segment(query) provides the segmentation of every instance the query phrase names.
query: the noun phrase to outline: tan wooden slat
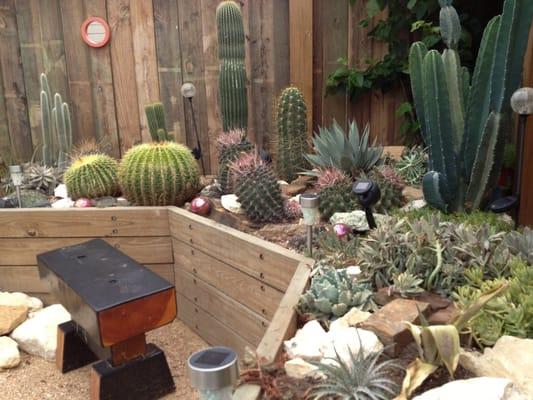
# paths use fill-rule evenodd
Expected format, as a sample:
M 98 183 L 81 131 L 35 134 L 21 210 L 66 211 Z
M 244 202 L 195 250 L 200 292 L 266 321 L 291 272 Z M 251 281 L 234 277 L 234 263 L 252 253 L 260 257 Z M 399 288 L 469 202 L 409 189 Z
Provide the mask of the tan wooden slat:
M 3 81 L 3 77 L 1 69 L 1 62 L 0 65 L 0 157 L 3 159 L 8 159 L 11 154 L 11 141 L 9 135 L 9 131 L 7 115 L 5 100 L 4 91 Z
M 254 237 L 178 208 L 172 207 L 169 211 L 170 228 L 172 236 L 191 245 L 191 246 L 201 250 L 215 258 L 226 262 L 250 275 L 260 279 L 277 289 L 284 291 L 289 283 L 298 263 L 303 259 L 300 255 L 276 245 Z
M 176 279 L 176 288 L 177 292 L 218 320 L 231 329 L 239 333 L 243 338 L 251 343 L 255 346 L 259 344 L 268 325 L 268 321 L 252 311 L 247 307 L 248 303 L 242 303 L 231 298 L 218 290 L 219 286 L 213 286 L 194 276 L 176 267 L 175 273 Z
M 15 291 L 37 293 L 48 293 L 48 289 L 44 283 L 40 281 L 38 269 L 37 265 L 26 266 L 17 265 L 19 266 L 0 266 L 0 291 Z M 167 280 L 172 283 L 174 283 L 174 277 L 173 264 L 147 264 L 146 267 Z
M 323 126 L 323 102 L 324 98 L 323 93 L 324 78 L 323 67 L 323 61 L 324 57 L 323 50 L 324 43 L 322 31 L 326 28 L 323 22 L 324 16 L 321 12 L 320 0 L 313 0 L 313 104 L 313 121 L 312 130 L 317 131 L 319 126 Z
M 2 238 L 43 237 L 75 237 L 142 236 L 168 236 L 170 233 L 167 213 L 167 209 L 163 207 L 138 207 L 132 208 L 128 207 L 122 208 L 116 208 L 100 209 L 96 208 L 84 209 L 47 209 L 1 210 L 0 215 L 0 242 Z
M 177 296 L 178 312 L 178 318 L 182 321 L 192 330 L 202 338 L 209 344 L 214 346 L 221 345 L 229 347 L 233 349 L 242 357 L 246 347 L 254 348 L 254 346 L 239 335 L 239 333 L 235 332 L 203 310 L 195 305 L 183 296 L 178 294 Z
M 78 244 L 89 240 L 89 238 L 42 238 L 28 239 L 11 238 L 0 240 L 0 265 L 14 266 L 17 265 L 32 265 L 36 263 L 36 256 L 41 253 L 59 248 Z M 102 238 L 141 264 L 148 263 L 173 263 L 171 241 L 169 237 L 119 237 L 117 238 Z

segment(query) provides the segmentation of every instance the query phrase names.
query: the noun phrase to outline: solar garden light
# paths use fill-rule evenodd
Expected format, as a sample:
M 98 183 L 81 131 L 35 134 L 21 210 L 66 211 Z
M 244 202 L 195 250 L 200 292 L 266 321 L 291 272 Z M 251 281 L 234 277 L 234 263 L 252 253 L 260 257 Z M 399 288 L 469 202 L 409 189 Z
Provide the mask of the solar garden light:
M 192 150 L 193 156 L 194 154 L 195 159 L 200 160 L 202 168 L 204 175 L 206 172 L 202 155 L 202 151 L 198 133 L 196 118 L 192 100 L 196 94 L 196 90 L 195 85 L 189 82 L 185 82 L 181 87 L 181 93 L 184 98 L 188 99 L 191 110 L 193 126 L 197 143 L 197 147 Z
M 21 195 L 20 188 L 23 182 L 23 170 L 21 166 L 19 165 L 11 165 L 13 166 L 9 166 L 9 171 L 12 182 L 16 189 L 16 193 L 18 202 L 18 207 L 21 208 L 22 206 Z
M 194 353 L 189 357 L 188 362 L 189 376 L 191 380 L 192 386 L 200 391 L 201 400 L 231 400 L 234 386 L 239 376 L 238 365 L 238 358 L 236 352 L 229 348 L 225 347 L 212 347 Z
M 299 200 L 302 211 L 304 223 L 307 227 L 307 244 L 308 250 L 310 255 L 312 255 L 312 246 L 313 226 L 318 223 L 320 218 L 319 208 L 319 195 L 315 193 L 308 193 L 306 194 L 301 194 Z
M 352 188 L 352 192 L 358 196 L 359 202 L 365 211 L 367 221 L 370 229 L 374 229 L 377 227 L 371 208 L 374 205 L 380 200 L 381 194 L 379 187 L 374 181 L 367 179 L 360 179 L 354 183 Z
M 520 88 L 511 96 L 511 106 L 514 112 L 519 115 L 518 130 L 518 155 L 516 169 L 516 173 L 514 185 L 514 192 L 512 196 L 504 197 L 493 202 L 489 207 L 491 211 L 498 213 L 507 212 L 514 208 L 515 218 L 515 225 L 518 225 L 519 204 L 521 192 L 522 174 L 524 155 L 524 149 L 526 129 L 526 125 L 529 115 L 533 114 L 533 88 Z

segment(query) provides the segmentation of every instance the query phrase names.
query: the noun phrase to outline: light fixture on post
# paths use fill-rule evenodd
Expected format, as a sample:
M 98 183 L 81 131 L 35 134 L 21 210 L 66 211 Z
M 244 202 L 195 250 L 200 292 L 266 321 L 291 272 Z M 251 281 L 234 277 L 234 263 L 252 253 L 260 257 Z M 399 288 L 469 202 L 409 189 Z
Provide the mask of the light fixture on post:
M 202 400 L 231 400 L 234 386 L 239 376 L 238 365 L 238 358 L 236 352 L 229 348 L 220 346 L 221 347 L 213 347 L 199 351 L 191 355 L 188 360 L 188 365 L 189 375 L 192 386 L 200 391 L 200 396 Z
M 304 224 L 307 226 L 307 247 L 310 255 L 312 255 L 312 248 L 313 226 L 317 224 L 320 218 L 319 205 L 319 195 L 314 193 L 309 193 L 305 194 L 301 194 L 299 199 L 303 217 Z
M 22 209 L 21 193 L 20 188 L 23 182 L 23 170 L 21 166 L 19 165 L 11 165 L 13 166 L 9 166 L 9 171 L 11 179 L 12 182 L 16 189 L 16 193 L 18 202 L 18 207 Z
M 197 145 L 192 151 L 195 158 L 200 161 L 202 168 L 203 174 L 206 174 L 204 163 L 202 156 L 202 151 L 198 133 L 195 113 L 193 105 L 193 98 L 196 94 L 196 89 L 194 85 L 189 82 L 185 82 L 181 87 L 181 92 L 182 96 L 188 100 L 190 105 L 192 121 L 196 139 Z
M 354 183 L 352 188 L 352 192 L 358 196 L 359 202 L 364 209 L 368 225 L 370 229 L 375 229 L 377 226 L 372 212 L 371 207 L 377 203 L 381 197 L 381 192 L 378 185 L 374 181 L 367 179 L 360 179 Z

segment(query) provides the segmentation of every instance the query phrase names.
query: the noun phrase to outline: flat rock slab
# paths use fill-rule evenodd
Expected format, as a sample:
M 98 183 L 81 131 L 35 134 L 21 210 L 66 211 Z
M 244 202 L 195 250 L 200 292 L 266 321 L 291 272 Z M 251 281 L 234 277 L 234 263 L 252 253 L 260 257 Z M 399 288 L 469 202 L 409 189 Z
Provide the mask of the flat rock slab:
M 8 334 L 21 324 L 26 320 L 28 314 L 29 308 L 25 306 L 10 306 L 0 305 L 0 336 Z
M 282 185 L 281 186 L 282 193 L 289 197 L 292 197 L 305 192 L 307 188 L 306 184 L 300 183 L 290 183 L 292 184 Z
M 387 348 L 385 352 L 391 356 L 398 356 L 402 349 L 413 340 L 411 333 L 409 332 L 405 322 L 409 322 L 415 324 L 419 323 L 419 312 L 426 316 L 429 312 L 430 308 L 428 303 L 418 301 L 403 299 L 395 299 L 370 316 L 367 320 L 360 324 L 361 328 L 374 332 Z

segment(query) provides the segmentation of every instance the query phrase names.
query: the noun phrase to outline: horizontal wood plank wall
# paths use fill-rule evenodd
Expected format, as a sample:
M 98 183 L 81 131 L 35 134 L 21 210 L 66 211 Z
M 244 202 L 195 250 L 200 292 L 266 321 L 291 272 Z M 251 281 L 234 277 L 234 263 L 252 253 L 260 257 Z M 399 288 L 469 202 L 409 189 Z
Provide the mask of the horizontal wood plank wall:
M 0 212 L 0 290 L 30 292 L 49 301 L 47 290 L 40 281 L 36 264 L 36 255 L 43 252 L 84 242 L 94 238 L 102 238 L 118 249 L 165 278 L 174 283 L 173 253 L 168 220 L 167 208 L 147 208 L 114 208 L 82 210 L 6 210 Z
M 174 207 L 169 209 L 170 228 L 173 244 L 176 284 L 178 295 L 178 317 L 182 320 L 210 344 L 233 346 L 242 354 L 246 346 L 256 349 L 260 343 L 271 321 L 278 313 L 279 306 L 299 264 L 305 259 L 298 254 L 207 219 Z

